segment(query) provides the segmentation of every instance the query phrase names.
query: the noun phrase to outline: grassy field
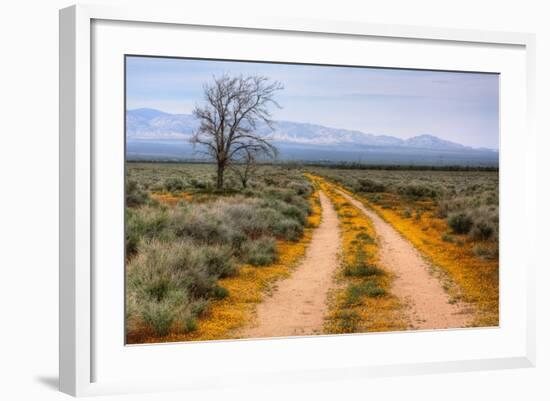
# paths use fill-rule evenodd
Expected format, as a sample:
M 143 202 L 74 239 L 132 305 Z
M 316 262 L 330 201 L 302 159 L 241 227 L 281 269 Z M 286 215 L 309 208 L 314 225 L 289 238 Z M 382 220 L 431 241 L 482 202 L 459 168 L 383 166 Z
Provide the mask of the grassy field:
M 127 167 L 126 210 L 126 271 L 127 281 L 126 296 L 127 342 L 132 343 L 181 339 L 210 339 L 228 336 L 228 331 L 246 318 L 242 313 L 224 321 L 227 327 L 205 329 L 203 322 L 210 323 L 214 305 L 219 305 L 223 300 L 243 297 L 243 293 L 232 294 L 231 289 L 244 286 L 236 277 L 249 280 L 243 305 L 260 299 L 259 294 L 272 281 L 287 274 L 296 260 L 303 254 L 307 240 L 307 229 L 315 224 L 315 194 L 309 181 L 301 172 L 279 168 L 264 167 L 246 189 L 239 189 L 237 182 L 229 181 L 228 188 L 221 193 L 213 189 L 213 166 L 197 164 L 139 164 L 129 163 Z
M 334 169 L 321 167 L 261 166 L 244 189 L 236 177 L 228 172 L 224 191 L 215 191 L 215 167 L 207 164 L 149 163 L 128 163 L 126 178 L 126 330 L 128 343 L 221 339 L 239 337 L 238 330 L 254 317 L 255 306 L 276 289 L 277 281 L 288 277 L 306 253 L 314 231 L 322 219 L 318 192 L 322 191 L 329 197 L 338 214 L 341 236 L 341 264 L 335 276 L 336 285 L 329 295 L 330 303 L 325 326 L 325 333 L 340 333 L 403 330 L 408 327 L 402 313 L 406 305 L 392 294 L 392 273 L 379 266 L 377 234 L 368 218 L 345 200 L 336 189 L 344 190 L 376 212 L 419 250 L 433 265 L 452 301 L 467 302 L 475 312 L 474 326 L 498 325 L 498 172 Z

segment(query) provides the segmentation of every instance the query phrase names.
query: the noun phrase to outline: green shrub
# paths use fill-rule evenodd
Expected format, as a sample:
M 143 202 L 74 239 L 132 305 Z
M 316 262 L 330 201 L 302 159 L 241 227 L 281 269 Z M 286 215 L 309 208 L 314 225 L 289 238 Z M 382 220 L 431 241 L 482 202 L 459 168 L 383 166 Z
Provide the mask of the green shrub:
M 185 273 L 182 279 L 181 284 L 189 293 L 194 299 L 216 297 L 215 292 L 216 294 L 217 276 L 209 275 L 204 265 L 200 266 L 200 267 L 188 269 Z
M 280 214 L 274 211 L 272 211 L 275 216 L 268 218 L 264 218 L 265 211 L 257 200 L 251 199 L 245 199 L 238 197 L 231 201 L 235 203 L 225 205 L 219 215 L 223 215 L 230 220 L 230 225 L 234 228 L 238 229 L 244 235 L 243 242 L 248 238 L 256 238 L 269 233 L 270 231 L 270 220 L 280 218 Z
M 125 235 L 125 255 L 126 259 L 136 254 L 137 252 L 140 239 L 140 237 L 135 231 L 133 232 L 126 230 Z
M 305 224 L 307 216 L 307 212 L 294 205 L 289 205 L 289 206 L 285 208 L 282 212 L 283 215 L 297 221 L 303 225 Z
M 147 207 L 136 210 L 127 209 L 125 214 L 126 224 L 126 237 L 135 236 L 143 240 L 159 239 L 169 235 L 166 231 L 169 225 L 169 218 L 168 214 L 165 210 L 156 208 Z
M 386 295 L 386 291 L 377 284 L 376 282 L 372 281 L 368 281 L 363 284 L 362 289 L 364 295 L 371 297 L 378 297 Z
M 229 290 L 221 286 L 217 285 L 215 285 L 212 289 L 210 294 L 213 298 L 217 299 L 221 299 L 226 298 L 229 294 Z
M 263 266 L 271 264 L 277 260 L 277 249 L 275 239 L 268 237 L 264 237 L 257 240 L 249 241 L 244 244 L 242 252 L 243 254 L 243 260 L 247 263 L 256 266 Z
M 164 210 L 148 207 L 136 209 L 127 208 L 125 214 L 125 255 L 127 259 L 131 257 L 137 253 L 141 241 L 156 239 L 168 239 L 170 234 L 167 230 L 169 221 L 167 213 Z
M 368 193 L 385 192 L 387 187 L 383 184 L 379 182 L 369 179 L 359 179 L 358 182 L 358 191 Z
M 170 285 L 168 282 L 167 286 L 163 287 L 162 294 L 158 293 L 152 293 L 150 298 L 144 293 L 137 304 L 137 312 L 145 325 L 149 326 L 155 333 L 155 335 L 161 337 L 167 335 L 175 324 L 185 320 L 189 316 L 187 312 L 186 306 L 189 302 L 186 295 L 185 291 L 173 288 L 169 290 Z
M 233 276 L 237 273 L 237 267 L 234 262 L 232 255 L 232 252 L 229 246 L 212 246 L 200 248 L 203 253 L 204 261 L 208 274 L 221 278 Z
M 208 300 L 204 299 L 197 299 L 190 305 L 190 309 L 191 315 L 199 317 L 203 315 L 208 308 L 209 305 Z
M 345 303 L 349 306 L 360 305 L 362 301 L 363 292 L 361 286 L 357 285 L 352 285 L 347 288 L 345 296 Z
M 302 235 L 304 227 L 298 222 L 294 220 L 288 218 L 284 218 L 274 223 L 272 228 L 275 235 L 280 238 L 292 241 L 298 241 Z
M 471 217 L 465 213 L 459 212 L 460 213 L 455 213 L 449 216 L 448 220 L 448 224 L 455 234 L 467 234 L 471 229 L 473 225 L 473 221 Z
M 346 310 L 340 312 L 336 315 L 337 323 L 339 330 L 343 333 L 352 333 L 356 332 L 358 328 L 358 324 L 360 320 L 360 317 L 358 313 L 354 311 L 344 311 Z
M 346 265 L 343 272 L 345 276 L 354 277 L 367 277 L 380 275 L 385 274 L 383 270 L 373 265 L 368 265 L 363 262 L 359 262 L 361 263 L 356 263 L 352 265 Z
M 369 280 L 359 284 L 354 284 L 349 286 L 346 291 L 346 304 L 350 306 L 357 305 L 361 304 L 363 296 L 374 297 L 378 297 L 386 295 L 386 291 L 382 288 L 374 281 Z
M 412 183 L 412 184 L 403 185 L 398 188 L 398 193 L 413 198 L 434 198 L 437 196 L 437 192 L 432 188 L 426 185 L 422 184 L 416 184 Z
M 139 296 L 160 301 L 173 290 L 183 291 L 192 298 L 207 298 L 216 284 L 217 276 L 209 274 L 204 250 L 185 242 L 177 242 L 163 243 L 156 240 L 142 245 L 139 256 L 130 261 L 127 268 L 127 279 L 129 288 L 137 292 Z
M 367 233 L 365 232 L 360 232 L 362 233 L 358 233 L 355 238 L 359 241 L 363 242 L 364 243 L 371 244 L 375 242 L 373 238 Z
M 168 178 L 164 180 L 163 186 L 166 191 L 174 193 L 183 191 L 185 188 L 185 183 L 182 179 L 171 177 L 173 178 Z
M 292 190 L 298 195 L 302 197 L 308 197 L 312 194 L 312 189 L 311 185 L 309 181 L 305 181 L 297 182 L 294 181 L 287 187 Z
M 129 304 L 129 321 L 133 321 L 137 318 L 153 330 L 157 336 L 164 336 L 171 330 L 181 330 L 185 332 L 196 329 L 195 318 L 201 315 L 207 307 L 209 299 L 221 299 L 228 296 L 228 290 L 217 284 L 217 279 L 222 276 L 234 273 L 232 261 L 228 262 L 226 249 L 219 247 L 198 247 L 186 242 L 176 242 L 164 243 L 157 241 L 143 243 L 138 255 L 129 262 L 127 268 L 127 283 Z
M 494 230 L 492 225 L 485 221 L 480 221 L 476 222 L 471 232 L 471 235 L 473 239 L 478 240 L 487 240 L 491 238 L 493 236 Z
M 135 207 L 147 204 L 149 200 L 149 197 L 146 191 L 135 181 L 131 180 L 126 180 L 125 191 L 126 207 Z
M 146 296 L 154 301 L 159 302 L 166 298 L 166 296 L 170 290 L 171 283 L 169 281 L 166 277 L 157 277 L 159 278 L 152 277 L 150 281 L 144 283 L 143 291 L 146 295 Z
M 197 178 L 192 178 L 190 181 L 191 186 L 198 189 L 207 189 L 212 187 L 212 185 L 207 182 L 203 180 L 195 179 Z
M 156 336 L 162 337 L 167 335 L 170 331 L 175 319 L 175 314 L 173 305 L 162 302 L 150 302 L 146 303 L 141 315 L 143 322 L 154 330 Z
M 171 221 L 174 234 L 178 237 L 185 239 L 191 239 L 200 243 L 213 244 L 227 244 L 232 242 L 232 238 L 236 234 L 234 229 L 220 216 L 212 206 L 208 207 L 200 205 L 173 217 Z
M 198 326 L 197 323 L 196 319 L 190 316 L 183 320 L 183 329 L 184 333 L 186 333 L 191 332 L 196 330 Z
M 443 218 L 448 217 L 450 213 L 456 212 L 460 212 L 471 209 L 472 207 L 469 202 L 467 198 L 453 196 L 452 198 L 442 199 L 438 200 L 437 205 L 438 203 L 438 208 L 437 213 L 438 217 Z

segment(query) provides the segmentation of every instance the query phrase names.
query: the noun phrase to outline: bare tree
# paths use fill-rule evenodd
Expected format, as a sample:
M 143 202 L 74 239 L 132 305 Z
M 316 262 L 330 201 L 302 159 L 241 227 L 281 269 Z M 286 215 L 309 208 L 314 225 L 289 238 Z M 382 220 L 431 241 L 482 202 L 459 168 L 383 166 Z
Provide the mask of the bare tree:
M 245 149 L 241 157 L 240 157 L 233 163 L 230 166 L 232 170 L 237 176 L 243 188 L 246 189 L 249 181 L 251 177 L 257 169 L 258 166 L 257 161 L 258 156 L 248 149 Z
M 201 145 L 203 151 L 215 160 L 217 164 L 217 188 L 222 190 L 224 182 L 224 172 L 229 165 L 248 154 L 274 156 L 278 150 L 270 143 L 270 138 L 263 136 L 256 132 L 258 123 L 263 122 L 272 130 L 274 123 L 271 119 L 270 106 L 280 107 L 275 98 L 275 93 L 283 89 L 283 85 L 277 81 L 271 81 L 265 76 L 235 76 L 224 75 L 220 77 L 214 77 L 213 82 L 204 86 L 205 105 L 195 107 L 192 114 L 200 121 L 200 126 L 190 139 L 193 145 Z

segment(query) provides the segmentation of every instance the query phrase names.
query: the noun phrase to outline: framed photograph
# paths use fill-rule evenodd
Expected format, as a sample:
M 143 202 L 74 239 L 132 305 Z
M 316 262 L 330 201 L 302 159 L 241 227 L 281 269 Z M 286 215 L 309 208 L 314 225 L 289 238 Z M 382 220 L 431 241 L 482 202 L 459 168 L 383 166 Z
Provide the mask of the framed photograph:
M 533 259 L 535 164 L 531 116 L 534 84 L 533 35 L 340 22 L 264 19 L 225 20 L 150 9 L 114 9 L 102 6 L 74 6 L 60 11 L 60 389 L 74 395 L 204 388 L 251 383 L 273 383 L 534 366 L 535 359 Z

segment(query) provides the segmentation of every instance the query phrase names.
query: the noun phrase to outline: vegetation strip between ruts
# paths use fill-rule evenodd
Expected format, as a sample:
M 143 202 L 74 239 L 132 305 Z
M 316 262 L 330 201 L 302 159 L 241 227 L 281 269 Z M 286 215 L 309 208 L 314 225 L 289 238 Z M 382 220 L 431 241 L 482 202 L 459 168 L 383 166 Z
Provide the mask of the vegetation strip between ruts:
M 317 176 L 307 175 L 327 194 L 337 211 L 342 239 L 342 258 L 340 267 L 337 271 L 335 277 L 337 284 L 331 291 L 329 295 L 329 309 L 325 322 L 325 334 L 405 330 L 408 326 L 403 313 L 403 305 L 391 292 L 392 274 L 380 268 L 378 264 L 378 245 L 376 233 L 370 220 L 360 212 L 337 192 L 334 186 Z

